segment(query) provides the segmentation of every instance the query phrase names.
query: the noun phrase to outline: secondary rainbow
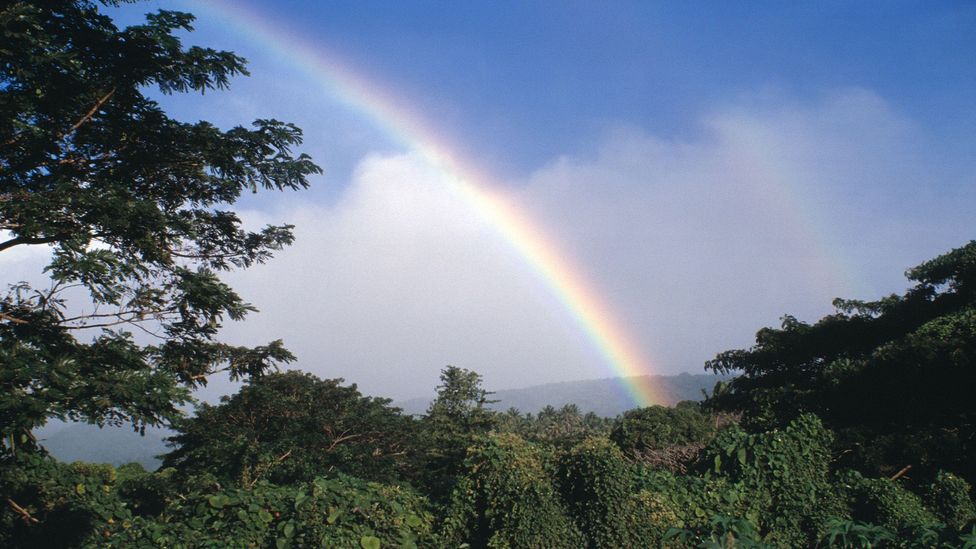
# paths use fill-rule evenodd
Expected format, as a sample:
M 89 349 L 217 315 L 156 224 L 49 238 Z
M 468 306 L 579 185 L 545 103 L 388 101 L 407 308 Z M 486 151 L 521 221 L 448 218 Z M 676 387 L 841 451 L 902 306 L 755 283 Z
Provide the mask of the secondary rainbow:
M 599 351 L 614 374 L 621 379 L 621 387 L 638 407 L 665 402 L 665 396 L 651 380 L 649 365 L 636 344 L 594 289 L 525 212 L 490 184 L 490 178 L 452 153 L 446 143 L 424 119 L 373 83 L 355 73 L 319 45 L 313 45 L 271 23 L 264 14 L 258 14 L 237 3 L 219 1 L 193 5 L 195 12 L 211 10 L 226 25 L 230 25 L 302 72 L 331 98 L 369 117 L 373 124 L 422 157 L 444 176 L 453 191 L 491 224 L 498 233 L 530 265 Z

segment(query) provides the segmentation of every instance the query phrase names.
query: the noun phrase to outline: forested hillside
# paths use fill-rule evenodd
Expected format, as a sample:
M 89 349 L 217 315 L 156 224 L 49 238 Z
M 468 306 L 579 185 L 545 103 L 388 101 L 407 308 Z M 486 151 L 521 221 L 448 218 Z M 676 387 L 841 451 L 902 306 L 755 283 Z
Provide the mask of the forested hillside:
M 634 409 L 609 419 L 569 404 L 533 412 L 496 411 L 478 373 L 453 366 L 443 369 L 435 398 L 419 416 L 407 414 L 383 397 L 363 395 L 353 383 L 275 368 L 294 359 L 279 340 L 243 347 L 220 340 L 221 322 L 242 319 L 254 309 L 220 278 L 227 271 L 260 264 L 293 240 L 288 224 L 248 231 L 231 208 L 243 192 L 301 190 L 319 168 L 295 149 L 303 136 L 297 127 L 271 119 L 223 131 L 206 122 L 186 123 L 170 118 L 148 94 L 199 92 L 227 86 L 231 77 L 245 72 L 243 60 L 229 52 L 183 46 L 178 37 L 191 29 L 191 15 L 161 11 L 139 26 L 120 29 L 90 1 L 16 2 L 0 6 L 0 223 L 5 233 L 0 250 L 49 245 L 48 285 L 14 284 L 0 301 L 0 544 L 14 548 L 77 547 L 270 547 L 520 547 L 975 547 L 976 519 L 972 485 L 976 480 L 976 240 L 908 270 L 910 290 L 875 301 L 836 300 L 834 313 L 810 325 L 787 315 L 779 328 L 761 328 L 751 349 L 723 351 L 705 367 L 730 379 L 705 401 Z M 175 433 L 158 472 L 138 466 L 61 462 L 51 457 L 33 433 L 52 419 L 146 428 L 169 425 Z M 243 382 L 239 392 L 183 415 L 191 391 L 219 371 Z M 132 334 L 137 331 L 152 334 L 149 345 Z

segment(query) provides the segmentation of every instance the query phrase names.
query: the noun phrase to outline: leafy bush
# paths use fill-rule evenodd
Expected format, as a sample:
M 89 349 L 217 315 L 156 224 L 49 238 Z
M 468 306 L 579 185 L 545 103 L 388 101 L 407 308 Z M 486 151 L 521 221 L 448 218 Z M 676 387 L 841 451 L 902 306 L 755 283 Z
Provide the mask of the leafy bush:
M 804 415 L 791 422 L 786 429 L 751 435 L 734 426 L 720 433 L 703 452 L 702 461 L 707 477 L 722 477 L 736 487 L 736 498 L 747 505 L 744 516 L 757 525 L 770 542 L 791 546 L 809 545 L 815 542 L 828 518 L 838 513 L 842 503 L 829 481 L 830 449 L 832 435 L 816 416 Z
M 384 546 L 413 547 L 431 544 L 432 520 L 425 499 L 403 488 L 364 481 L 343 475 L 329 479 L 322 478 L 297 486 L 277 486 L 261 481 L 251 489 L 235 488 L 219 491 L 193 493 L 170 503 L 163 514 L 155 518 L 137 517 L 124 524 L 114 523 L 92 536 L 85 544 L 92 547 L 144 548 L 155 547 L 189 548 L 198 547 L 274 547 L 278 549 L 297 547 L 360 547 L 368 549 Z
M 966 481 L 950 473 L 940 471 L 929 489 L 927 496 L 927 502 L 929 507 L 941 521 L 951 528 L 958 530 L 962 530 L 976 519 L 976 509 L 970 496 L 971 488 Z
M 833 519 L 826 524 L 826 531 L 821 541 L 821 545 L 829 547 L 858 548 L 869 549 L 873 547 L 882 547 L 889 543 L 893 543 L 896 539 L 895 533 L 885 527 L 853 521 L 838 519 Z
M 701 411 L 697 403 L 683 402 L 674 408 L 656 405 L 627 411 L 615 422 L 609 437 L 625 454 L 652 449 L 661 449 L 671 446 L 698 443 L 705 441 L 714 433 L 714 422 L 709 416 Z
M 707 525 L 691 529 L 673 528 L 666 532 L 663 539 L 665 543 L 680 543 L 681 546 L 708 549 L 724 549 L 729 548 L 752 549 L 764 549 L 774 547 L 763 542 L 756 528 L 749 520 L 721 515 L 712 516 Z
M 852 517 L 855 521 L 877 525 L 896 533 L 901 533 L 934 528 L 938 523 L 937 518 L 925 508 L 921 499 L 892 480 L 885 478 L 867 478 L 855 471 L 847 471 L 840 476 L 840 483 L 846 494 Z
M 591 438 L 578 445 L 561 458 L 559 466 L 559 482 L 563 496 L 576 522 L 586 536 L 589 547 L 637 546 L 629 541 L 632 533 L 626 519 L 632 483 L 629 469 L 620 450 L 607 439 Z
M 343 379 L 322 380 L 310 374 L 291 371 L 251 379 L 236 395 L 223 397 L 219 406 L 202 405 L 195 416 L 174 424 L 179 433 L 171 439 L 176 449 L 165 457 L 164 465 L 174 467 L 185 474 L 210 473 L 225 481 L 235 481 L 248 485 L 263 479 L 279 484 L 302 482 L 337 471 L 371 480 L 388 481 L 396 479 L 405 446 L 413 430 L 413 420 L 389 405 L 389 399 L 362 396 L 355 385 L 342 386 Z
M 885 548 L 920 548 L 971 549 L 976 548 L 976 526 L 968 532 L 960 532 L 940 523 L 898 532 L 886 527 L 852 520 L 833 519 L 828 522 L 826 531 L 820 543 L 821 546 L 830 547 L 855 548 L 869 549 L 874 547 Z
M 20 452 L 6 457 L 4 467 L 0 467 L 0 493 L 5 498 L 0 516 L 0 547 L 75 547 L 93 531 L 106 523 L 126 523 L 132 515 L 122 501 L 117 498 L 113 489 L 117 474 L 112 466 L 83 463 L 67 464 L 59 463 L 41 454 Z
M 469 449 L 465 465 L 465 473 L 455 486 L 440 536 L 441 545 L 455 547 L 465 543 L 472 547 L 509 547 L 526 548 L 579 547 L 584 545 L 583 537 L 570 519 L 553 486 L 552 472 L 542 451 L 536 446 L 510 434 L 488 436 L 478 445 Z
M 558 408 L 551 406 L 544 406 L 535 416 L 531 413 L 523 415 L 516 409 L 512 408 L 496 416 L 496 431 L 514 433 L 529 441 L 561 448 L 569 448 L 592 436 L 606 436 L 615 420 L 598 416 L 592 412 L 582 413 L 576 404 L 568 404 Z

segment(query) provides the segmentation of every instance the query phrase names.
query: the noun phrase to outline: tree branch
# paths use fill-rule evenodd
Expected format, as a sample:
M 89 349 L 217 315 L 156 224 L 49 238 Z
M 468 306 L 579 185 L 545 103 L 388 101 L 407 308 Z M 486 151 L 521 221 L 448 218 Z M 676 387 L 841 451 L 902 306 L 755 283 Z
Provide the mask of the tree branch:
M 6 320 L 18 324 L 24 324 L 28 323 L 27 321 L 14 317 L 4 313 L 0 312 L 0 320 Z
M 6 500 L 8 504 L 13 510 L 16 513 L 27 523 L 34 523 L 36 524 L 40 522 L 37 518 L 33 517 L 28 511 L 19 505 L 14 501 L 8 497 Z
M 64 135 L 68 135 L 72 133 L 93 117 L 100 107 L 113 96 L 117 88 L 113 87 L 110 91 L 100 98 L 91 109 L 68 130 Z
M 912 469 L 912 465 L 910 464 L 904 467 L 896 473 L 889 478 L 893 481 L 903 476 L 907 473 Z
M 0 243 L 0 252 L 17 245 L 25 244 L 32 245 L 52 243 L 66 238 L 68 235 L 63 233 L 44 237 L 37 237 L 33 238 L 27 237 L 16 237 L 7 241 Z

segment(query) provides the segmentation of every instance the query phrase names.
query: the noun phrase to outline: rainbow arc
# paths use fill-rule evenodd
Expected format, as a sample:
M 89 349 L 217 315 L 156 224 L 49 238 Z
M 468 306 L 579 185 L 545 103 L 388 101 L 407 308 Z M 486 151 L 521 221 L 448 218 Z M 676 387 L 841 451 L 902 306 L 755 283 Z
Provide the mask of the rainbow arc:
M 452 152 L 451 147 L 426 124 L 425 120 L 368 80 L 359 75 L 323 49 L 277 27 L 262 15 L 250 11 L 239 4 L 220 1 L 209 5 L 225 22 L 233 25 L 266 48 L 287 59 L 331 98 L 368 117 L 377 127 L 417 154 L 443 175 L 446 183 L 514 249 L 540 278 L 598 351 L 613 374 L 621 380 L 621 387 L 638 407 L 665 402 L 663 392 L 652 381 L 650 365 L 618 318 L 583 275 L 566 257 L 525 210 L 496 190 L 499 186 L 491 184 L 491 179 Z

